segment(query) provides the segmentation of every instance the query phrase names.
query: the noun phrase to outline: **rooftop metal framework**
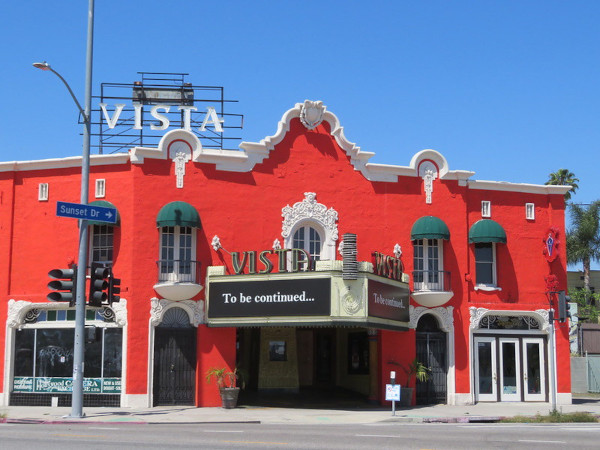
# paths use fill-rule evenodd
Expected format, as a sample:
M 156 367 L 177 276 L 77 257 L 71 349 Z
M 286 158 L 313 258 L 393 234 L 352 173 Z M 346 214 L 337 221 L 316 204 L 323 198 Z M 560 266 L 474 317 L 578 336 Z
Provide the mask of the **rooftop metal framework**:
M 165 132 L 164 130 L 153 130 L 151 126 L 157 126 L 162 123 L 151 115 L 152 108 L 158 105 L 168 108 L 168 113 L 164 108 L 160 108 L 159 113 L 167 118 L 170 129 L 185 128 L 185 112 L 177 108 L 182 106 L 198 108 L 189 112 L 190 116 L 190 129 L 198 137 L 204 148 L 237 149 L 242 137 L 234 136 L 235 130 L 243 128 L 243 115 L 229 112 L 229 105 L 238 101 L 225 99 L 223 86 L 197 86 L 185 81 L 187 73 L 168 73 L 138 72 L 140 80 L 133 83 L 101 83 L 100 96 L 94 96 L 98 105 L 104 102 L 109 115 L 113 115 L 117 104 L 125 104 L 114 127 L 110 128 L 100 107 L 94 108 L 91 113 L 92 129 L 92 136 L 97 137 L 97 144 L 91 144 L 100 154 L 122 152 L 136 146 L 156 146 Z M 201 126 L 205 120 L 209 106 L 213 108 L 219 118 L 223 120 L 222 126 L 223 132 L 216 131 L 214 126 L 209 125 L 202 131 Z M 137 125 L 136 129 L 136 108 L 137 110 Z

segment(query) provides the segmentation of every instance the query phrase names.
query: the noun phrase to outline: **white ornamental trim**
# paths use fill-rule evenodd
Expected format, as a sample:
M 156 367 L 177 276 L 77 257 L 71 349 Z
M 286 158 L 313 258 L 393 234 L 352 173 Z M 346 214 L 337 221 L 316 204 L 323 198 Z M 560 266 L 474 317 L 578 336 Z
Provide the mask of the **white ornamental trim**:
M 336 242 L 338 237 L 338 230 L 337 225 L 338 213 L 332 208 L 328 209 L 325 205 L 321 204 L 316 201 L 316 193 L 306 191 L 304 200 L 296 203 L 291 208 L 288 204 L 282 210 L 283 223 L 282 228 L 282 237 L 288 238 L 294 227 L 304 220 L 313 220 L 320 224 L 325 230 L 326 240 L 329 241 L 329 245 Z
M 157 327 L 162 321 L 162 319 L 167 310 L 174 307 L 180 307 L 189 315 L 190 322 L 194 327 L 198 327 L 200 324 L 205 323 L 204 316 L 204 301 L 198 301 L 189 300 L 181 301 L 173 301 L 165 299 L 152 298 L 150 304 L 151 325 Z
M 243 142 L 239 145 L 241 150 L 203 149 L 199 140 L 193 133 L 182 129 L 171 130 L 163 136 L 157 148 L 135 147 L 127 153 L 104 155 L 91 155 L 90 162 L 91 166 L 125 164 L 142 164 L 145 158 L 158 159 L 167 159 L 167 145 L 176 139 L 185 140 L 192 147 L 192 160 L 196 162 L 214 164 L 217 170 L 236 172 L 248 172 L 269 157 L 270 152 L 282 141 L 289 130 L 291 121 L 300 117 L 308 100 L 303 103 L 298 103 L 283 114 L 274 135 L 266 137 L 259 142 Z M 421 151 L 414 155 L 408 166 L 404 166 L 368 163 L 375 154 L 371 152 L 364 152 L 355 144 L 346 139 L 343 128 L 335 115 L 322 106 L 323 110 L 322 122 L 327 122 L 330 126 L 330 133 L 335 139 L 337 143 L 348 156 L 352 165 L 369 181 L 397 182 L 399 176 L 418 177 L 417 168 L 420 162 L 426 159 L 434 161 L 439 169 L 439 179 L 458 180 L 459 185 L 475 189 L 561 195 L 570 190 L 571 186 L 540 185 L 469 180 L 475 173 L 471 171 L 461 170 L 450 170 L 446 160 L 439 152 L 429 149 Z M 72 167 L 81 167 L 82 156 L 41 160 L 0 162 L 0 172 L 39 170 L 47 170 Z
M 10 299 L 8 302 L 7 324 L 9 328 L 16 328 L 22 326 L 25 322 L 26 315 L 35 310 L 40 311 L 65 310 L 65 303 L 34 303 L 27 301 Z M 121 328 L 127 324 L 127 300 L 123 298 L 118 302 L 112 304 L 110 308 L 106 306 L 106 309 L 114 311 L 114 323 Z
M 315 101 L 305 100 L 305 101 L 301 108 L 300 119 L 302 123 L 307 129 L 311 130 L 315 128 L 322 123 L 324 115 L 326 108 L 322 103 L 322 101 Z
M 453 329 L 454 320 L 453 313 L 454 306 L 430 308 L 420 306 L 416 307 L 410 304 L 409 311 L 410 318 L 409 323 L 409 328 L 416 329 L 419 319 L 425 314 L 432 314 L 440 321 L 440 329 L 445 332 L 451 332 Z
M 548 310 L 540 309 L 534 311 L 512 310 L 490 310 L 485 308 L 469 307 L 470 315 L 470 330 L 474 330 L 479 329 L 481 320 L 485 315 L 510 316 L 528 316 L 536 318 L 540 323 L 540 331 L 547 331 L 549 326 L 549 314 Z

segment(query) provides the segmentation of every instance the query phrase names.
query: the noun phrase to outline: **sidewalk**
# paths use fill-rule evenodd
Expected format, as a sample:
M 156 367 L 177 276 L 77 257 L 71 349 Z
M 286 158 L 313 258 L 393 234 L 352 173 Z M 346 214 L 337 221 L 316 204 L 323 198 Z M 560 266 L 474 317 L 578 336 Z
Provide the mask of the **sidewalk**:
M 122 408 L 83 408 L 85 418 L 68 418 L 71 409 L 67 407 L 0 407 L 0 413 L 5 416 L 0 422 L 13 423 L 45 423 L 120 424 L 219 423 L 308 424 L 363 424 L 383 422 L 462 422 L 493 422 L 505 416 L 547 414 L 551 408 L 550 403 L 480 403 L 475 405 L 459 406 L 444 405 L 424 406 L 396 409 L 396 415 L 392 416 L 391 409 L 376 408 L 346 409 L 324 409 L 257 407 L 239 407 L 234 409 L 212 408 L 200 408 L 180 406 L 138 409 Z M 588 412 L 600 416 L 600 399 L 574 399 L 574 404 L 561 406 L 556 409 L 565 413 L 574 412 Z

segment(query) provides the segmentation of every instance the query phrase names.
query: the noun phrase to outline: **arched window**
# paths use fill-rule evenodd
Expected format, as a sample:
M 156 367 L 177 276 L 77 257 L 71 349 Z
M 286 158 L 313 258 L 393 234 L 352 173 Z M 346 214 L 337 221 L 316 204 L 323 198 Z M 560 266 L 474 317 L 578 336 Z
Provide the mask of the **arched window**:
M 414 286 L 415 291 L 427 290 L 428 291 L 442 291 L 446 290 L 444 286 L 449 280 L 445 281 L 445 276 L 443 260 L 443 241 L 450 239 L 450 233 L 445 223 L 439 218 L 432 216 L 424 216 L 417 220 L 414 224 L 411 231 L 411 239 L 413 242 L 414 253 L 413 258 L 414 270 L 413 274 Z
M 322 239 L 318 231 L 310 225 L 302 225 L 296 229 L 293 238 L 293 248 L 303 249 L 308 252 L 315 261 L 321 259 L 321 255 Z
M 196 284 L 197 280 L 198 265 L 196 260 L 196 229 L 201 227 L 199 215 L 193 206 L 184 202 L 171 202 L 161 209 L 157 217 L 157 226 L 160 232 L 159 281 L 191 282 Z
M 418 239 L 413 242 L 414 250 L 414 290 L 430 290 L 440 284 L 440 278 L 443 267 L 442 250 L 442 240 L 436 239 Z
M 335 210 L 317 202 L 315 193 L 306 192 L 304 200 L 296 203 L 292 206 L 288 205 L 282 209 L 283 222 L 282 227 L 282 235 L 285 248 L 300 248 L 306 250 L 314 260 L 336 260 L 336 243 L 338 236 L 337 221 L 338 215 Z

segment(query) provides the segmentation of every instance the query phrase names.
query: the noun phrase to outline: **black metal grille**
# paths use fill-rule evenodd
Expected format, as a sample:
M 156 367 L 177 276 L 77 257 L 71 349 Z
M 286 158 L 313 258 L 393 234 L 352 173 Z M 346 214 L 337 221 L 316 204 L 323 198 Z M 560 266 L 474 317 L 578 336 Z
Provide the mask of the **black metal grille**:
M 157 260 L 158 272 L 158 276 L 159 282 L 180 282 L 199 283 L 200 278 L 199 273 L 201 262 L 189 260 Z
M 416 394 L 417 404 L 438 404 L 447 402 L 447 372 L 446 349 L 446 335 L 442 332 L 420 332 L 418 331 L 416 335 L 416 345 L 417 359 L 431 369 L 429 380 L 425 382 L 417 382 L 416 387 Z
M 192 327 L 188 328 L 165 328 L 157 327 L 155 337 L 154 368 L 154 405 L 193 405 L 195 394 L 196 337 L 196 329 Z
M 451 275 L 449 271 L 420 270 L 412 271 L 415 291 L 426 291 L 447 292 L 451 291 Z
M 11 393 L 9 404 L 11 406 L 52 406 L 52 397 L 58 397 L 58 407 L 71 407 L 71 394 L 43 394 L 15 393 Z M 120 407 L 120 395 L 116 394 L 83 394 L 83 407 Z

